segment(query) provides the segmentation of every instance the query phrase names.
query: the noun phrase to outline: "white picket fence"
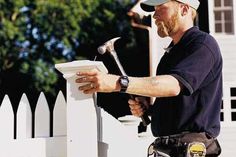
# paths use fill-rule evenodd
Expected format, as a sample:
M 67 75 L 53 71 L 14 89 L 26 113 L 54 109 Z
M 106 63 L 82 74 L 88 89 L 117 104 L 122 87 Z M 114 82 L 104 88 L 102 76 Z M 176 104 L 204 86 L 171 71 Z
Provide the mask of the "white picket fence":
M 32 131 L 34 127 L 34 132 L 35 138 L 46 137 L 50 137 L 50 113 L 49 106 L 45 97 L 44 93 L 41 93 L 38 99 L 35 111 L 35 126 L 32 125 L 32 113 L 30 105 L 27 96 L 23 94 L 19 103 L 16 116 L 17 121 L 16 124 L 16 139 L 21 139 L 32 138 Z M 1 129 L 0 140 L 12 140 L 14 137 L 14 114 L 10 99 L 9 99 L 8 95 L 5 95 L 0 108 L 0 123 Z M 66 136 L 66 102 L 62 92 L 59 92 L 56 100 L 53 112 L 53 136 Z
M 9 98 L 6 94 L 0 107 L 0 149 L 1 147 L 0 156 L 3 157 L 15 157 L 17 153 L 18 156 L 27 157 L 42 157 L 46 156 L 65 157 L 66 155 L 66 130 L 67 126 L 66 121 L 66 102 L 62 92 L 59 92 L 56 100 L 55 105 L 53 112 L 53 137 L 49 137 L 50 135 L 50 115 L 49 106 L 46 99 L 45 94 L 41 93 L 38 99 L 35 111 L 34 126 L 32 126 L 32 117 L 33 117 L 29 101 L 25 94 L 22 95 L 18 108 L 16 116 L 16 139 L 14 139 L 14 115 L 12 106 Z M 34 138 L 32 138 L 33 131 L 34 129 Z
M 49 137 L 50 129 L 50 113 L 47 101 L 44 93 L 41 93 L 38 99 L 35 111 L 35 126 L 32 126 L 32 113 L 28 99 L 25 94 L 22 95 L 16 115 L 17 118 L 16 123 L 16 139 L 14 139 L 14 115 L 11 102 L 7 94 L 3 99 L 0 109 L 0 157 L 17 157 L 28 157 L 69 157 L 67 153 L 68 148 L 67 145 L 67 116 L 66 118 L 67 111 L 67 107 L 65 99 L 61 91 L 57 96 L 53 113 L 53 137 Z M 120 156 L 129 157 L 133 155 L 137 157 L 141 157 L 146 154 L 146 148 L 151 141 L 138 141 L 137 130 L 137 126 L 141 119 L 129 118 L 123 118 L 125 124 L 122 124 L 116 119 L 100 108 L 97 108 L 100 113 L 96 113 L 101 117 L 98 121 L 98 139 L 93 139 L 98 141 L 98 157 L 116 157 Z M 92 152 L 88 152 L 84 157 L 89 157 Z M 32 139 L 32 130 L 34 130 L 35 137 Z M 130 145 L 131 147 L 127 147 L 124 143 Z M 137 147 L 139 151 L 134 151 Z M 93 141 L 84 141 L 88 143 Z M 90 114 L 89 112 L 84 114 Z M 73 120 L 77 122 L 77 119 Z

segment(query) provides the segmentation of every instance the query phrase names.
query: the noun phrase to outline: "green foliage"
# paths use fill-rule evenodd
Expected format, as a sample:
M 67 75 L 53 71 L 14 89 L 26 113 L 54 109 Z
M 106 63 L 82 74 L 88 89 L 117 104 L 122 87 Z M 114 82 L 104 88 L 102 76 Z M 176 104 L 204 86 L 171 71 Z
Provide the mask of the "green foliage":
M 83 32 L 81 32 L 81 36 L 80 38 L 81 42 L 89 44 L 93 44 L 98 43 L 102 41 L 105 41 L 110 38 L 116 36 L 122 35 L 123 32 L 124 34 L 125 29 L 130 29 L 130 23 L 127 14 L 129 6 L 127 2 L 123 1 L 119 2 L 120 1 L 108 0 L 100 0 L 99 4 L 100 4 L 96 9 L 96 13 L 91 16 L 88 17 L 83 20 L 80 25 L 83 30 Z
M 11 68 L 14 64 L 14 62 L 17 58 L 17 53 L 18 53 L 17 49 L 14 45 L 14 41 L 19 37 L 23 38 L 23 34 L 20 29 L 17 16 L 19 15 L 19 9 L 16 9 L 23 6 L 23 2 L 20 0 L 16 2 L 12 0 L 13 1 L 9 1 L 1 0 L 0 3 L 0 66 L 2 70 L 5 70 Z
M 46 0 L 0 0 L 0 74 L 9 71 L 16 73 L 21 73 L 30 76 L 28 89 L 47 92 L 55 95 L 55 90 L 54 85 L 58 82 L 58 77 L 54 67 L 55 63 L 63 62 L 78 59 L 83 59 L 94 54 L 98 45 L 111 38 L 117 36 L 122 36 L 122 32 L 129 36 L 133 36 L 130 27 L 129 20 L 126 14 L 131 4 L 130 0 Z

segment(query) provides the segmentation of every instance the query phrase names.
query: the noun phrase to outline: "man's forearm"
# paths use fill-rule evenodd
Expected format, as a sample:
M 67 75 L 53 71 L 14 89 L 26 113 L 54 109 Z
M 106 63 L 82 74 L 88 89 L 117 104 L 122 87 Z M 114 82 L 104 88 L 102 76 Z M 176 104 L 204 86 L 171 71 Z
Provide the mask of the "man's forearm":
M 133 77 L 129 77 L 129 81 L 130 80 L 128 88 L 126 92 L 132 94 L 145 96 L 154 97 L 166 97 L 175 96 L 179 94 L 181 89 L 181 87 L 177 79 L 170 75 L 160 75 L 162 76 L 150 77 L 141 78 Z
M 129 78 L 129 82 L 128 87 L 126 91 L 126 93 L 144 96 L 153 97 L 164 97 L 175 96 L 179 94 L 181 89 L 181 87 L 179 81 L 174 77 L 170 75 L 159 75 L 161 76 L 149 77 L 127 77 Z M 76 74 L 80 77 L 75 81 L 78 83 L 85 83 L 79 87 L 79 91 L 80 90 L 84 91 L 84 93 L 89 94 L 96 92 L 118 92 L 122 89 L 121 88 L 119 81 L 119 76 L 117 75 L 105 74 L 100 72 L 96 70 L 93 70 L 89 71 L 85 71 L 79 72 Z

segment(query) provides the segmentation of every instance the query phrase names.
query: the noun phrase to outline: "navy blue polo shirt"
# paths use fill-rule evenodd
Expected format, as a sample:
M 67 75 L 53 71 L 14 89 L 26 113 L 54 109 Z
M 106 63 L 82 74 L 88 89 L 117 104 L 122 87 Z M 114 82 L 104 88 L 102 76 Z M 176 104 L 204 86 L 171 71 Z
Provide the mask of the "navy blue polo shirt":
M 154 103 L 152 113 L 152 122 L 151 127 L 154 136 L 163 136 L 181 133 L 186 131 L 195 132 L 207 132 L 210 136 L 215 137 L 219 134 L 220 128 L 220 114 L 222 98 L 222 59 L 219 47 L 214 38 L 208 34 L 199 30 L 198 27 L 192 27 L 186 32 L 178 43 L 174 45 L 171 43 L 169 47 L 172 47 L 169 52 L 166 52 L 163 56 L 157 68 L 157 75 L 171 75 L 177 79 L 183 86 L 183 88 L 178 96 L 170 97 L 157 98 Z

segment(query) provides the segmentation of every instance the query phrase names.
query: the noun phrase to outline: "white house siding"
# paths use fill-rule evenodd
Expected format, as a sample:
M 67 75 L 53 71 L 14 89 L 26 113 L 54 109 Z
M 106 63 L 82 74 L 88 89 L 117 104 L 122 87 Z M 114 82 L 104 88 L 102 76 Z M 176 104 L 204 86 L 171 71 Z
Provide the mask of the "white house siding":
M 218 138 L 219 141 L 222 149 L 222 153 L 221 153 L 220 157 L 234 157 L 236 152 L 235 147 L 236 141 L 236 137 L 235 135 L 236 131 L 236 127 L 222 127 L 221 130 L 221 132 Z
M 235 82 L 236 80 L 236 37 L 235 35 L 229 36 L 219 36 L 215 35 L 216 40 L 217 40 L 221 50 L 223 59 L 223 76 L 224 82 Z
M 223 59 L 223 74 L 224 82 L 235 82 L 236 80 L 236 37 L 235 33 L 236 31 L 236 23 L 235 25 L 236 19 L 236 1 L 233 0 L 233 11 L 234 29 L 234 33 L 229 35 L 225 34 L 219 34 L 215 33 L 214 8 L 214 1 L 212 0 L 208 0 L 208 4 L 209 8 L 208 7 L 209 15 L 209 24 L 210 34 L 215 37 L 216 41 L 217 40 L 221 50 Z

